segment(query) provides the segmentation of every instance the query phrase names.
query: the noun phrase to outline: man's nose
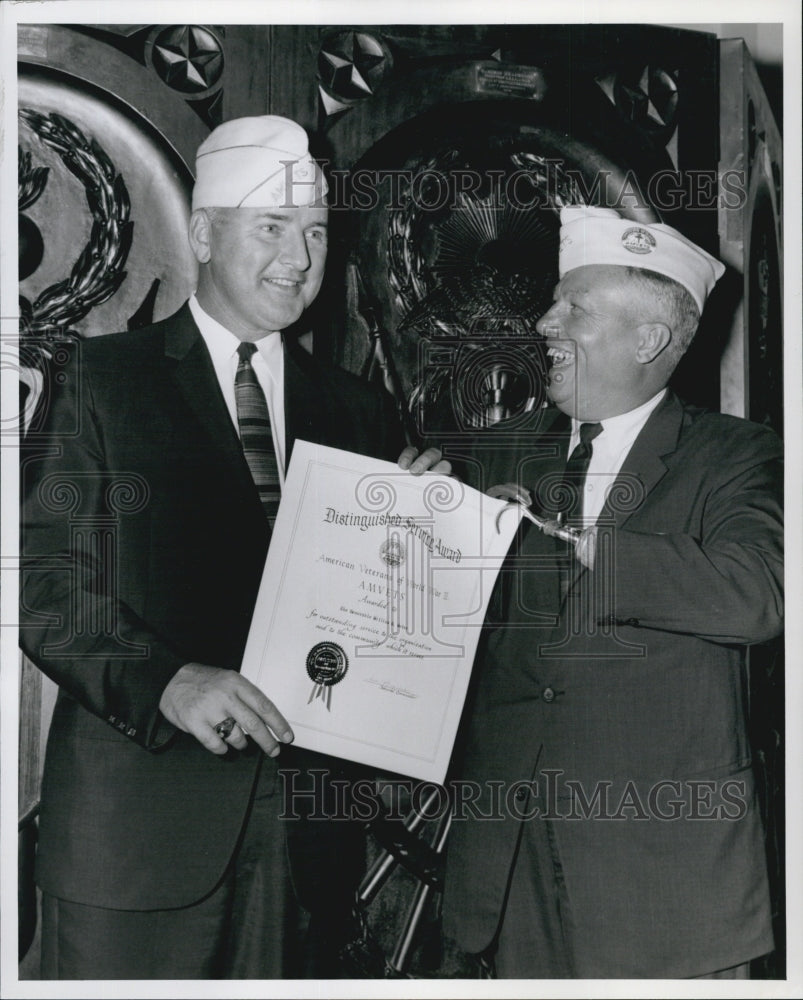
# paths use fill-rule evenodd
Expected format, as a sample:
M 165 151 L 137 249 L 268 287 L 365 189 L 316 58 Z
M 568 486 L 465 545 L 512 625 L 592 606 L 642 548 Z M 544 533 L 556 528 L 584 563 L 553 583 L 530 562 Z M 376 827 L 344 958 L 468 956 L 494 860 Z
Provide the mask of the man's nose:
M 306 271 L 310 265 L 310 259 L 305 234 L 290 227 L 284 232 L 279 255 L 280 263 L 299 271 Z
M 550 329 L 554 330 L 558 325 L 558 315 L 557 304 L 553 304 L 536 323 L 536 332 L 541 336 L 545 336 Z

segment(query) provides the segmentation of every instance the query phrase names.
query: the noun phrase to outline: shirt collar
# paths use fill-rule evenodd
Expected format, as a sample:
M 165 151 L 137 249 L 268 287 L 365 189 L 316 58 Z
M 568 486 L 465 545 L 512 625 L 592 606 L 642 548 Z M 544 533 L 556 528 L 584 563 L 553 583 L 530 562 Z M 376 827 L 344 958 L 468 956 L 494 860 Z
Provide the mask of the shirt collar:
M 603 433 L 621 438 L 625 437 L 634 430 L 641 427 L 666 394 L 666 386 L 645 402 L 634 409 L 600 421 Z M 572 417 L 572 435 L 579 435 L 579 428 L 581 424 L 589 421 L 582 421 Z
M 217 370 L 230 363 L 235 356 L 241 340 L 205 311 L 198 301 L 196 295 L 192 294 L 189 300 L 189 308 L 209 351 L 214 366 Z M 254 342 L 260 356 L 265 360 L 271 379 L 277 382 L 277 372 L 281 371 L 280 365 L 282 356 L 282 339 L 280 334 L 270 333 Z

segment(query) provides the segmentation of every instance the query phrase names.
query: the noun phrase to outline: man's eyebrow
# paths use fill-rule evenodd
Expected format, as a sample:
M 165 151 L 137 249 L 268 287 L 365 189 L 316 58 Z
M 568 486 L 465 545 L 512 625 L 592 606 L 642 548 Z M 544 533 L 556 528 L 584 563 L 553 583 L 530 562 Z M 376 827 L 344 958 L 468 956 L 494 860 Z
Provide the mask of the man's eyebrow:
M 275 212 L 266 210 L 257 216 L 258 221 L 270 220 L 271 221 L 281 222 L 288 221 L 291 217 L 288 212 Z M 317 227 L 328 228 L 328 223 L 324 220 L 311 222 L 303 228 L 307 229 Z

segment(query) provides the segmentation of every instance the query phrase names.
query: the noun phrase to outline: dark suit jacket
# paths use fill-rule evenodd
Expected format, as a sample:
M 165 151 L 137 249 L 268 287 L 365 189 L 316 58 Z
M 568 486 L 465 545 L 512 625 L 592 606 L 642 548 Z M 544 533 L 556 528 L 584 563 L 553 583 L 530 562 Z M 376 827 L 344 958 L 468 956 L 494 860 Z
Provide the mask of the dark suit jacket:
M 38 882 L 49 893 L 78 902 L 119 909 L 177 907 L 195 902 L 214 887 L 231 857 L 247 806 L 260 750 L 215 757 L 193 738 L 171 727 L 157 709 L 162 690 L 180 666 L 191 661 L 238 670 L 269 541 L 268 526 L 204 343 L 186 305 L 175 315 L 146 329 L 81 342 L 63 385 L 51 404 L 45 431 L 29 443 L 22 470 L 24 490 L 22 645 L 30 658 L 60 685 L 43 775 Z M 285 405 L 287 458 L 297 437 L 393 460 L 403 444 L 389 399 L 344 371 L 323 368 L 300 348 L 285 343 Z M 309 896 L 322 898 L 320 873 L 312 872 Z M 283 750 L 279 760 L 286 766 L 298 765 L 299 755 Z
M 780 441 L 769 430 L 736 418 L 693 410 L 669 393 L 649 419 L 632 448 L 601 517 L 601 542 L 593 572 L 571 560 L 573 585 L 562 599 L 557 565 L 566 547 L 533 528 L 521 531 L 518 551 L 495 596 L 475 669 L 480 674 L 462 774 L 485 789 L 475 811 L 494 812 L 487 782 L 538 782 L 539 796 L 503 797 L 498 820 L 455 819 L 450 837 L 445 902 L 445 927 L 469 952 L 487 948 L 497 930 L 522 824 L 514 815 L 557 815 L 552 827 L 569 899 L 579 977 L 689 977 L 740 963 L 772 949 L 762 832 L 755 800 L 747 727 L 745 645 L 767 640 L 780 632 L 782 610 L 782 546 Z M 482 435 L 467 456 L 474 483 L 484 488 L 513 480 L 531 489 L 542 507 L 560 479 L 568 445 L 568 421 L 551 410 L 534 414 L 518 429 L 502 426 Z M 549 946 L 524 925 L 520 932 L 536 948 Z M 576 797 L 578 786 L 589 803 L 596 792 L 604 798 L 585 810 Z

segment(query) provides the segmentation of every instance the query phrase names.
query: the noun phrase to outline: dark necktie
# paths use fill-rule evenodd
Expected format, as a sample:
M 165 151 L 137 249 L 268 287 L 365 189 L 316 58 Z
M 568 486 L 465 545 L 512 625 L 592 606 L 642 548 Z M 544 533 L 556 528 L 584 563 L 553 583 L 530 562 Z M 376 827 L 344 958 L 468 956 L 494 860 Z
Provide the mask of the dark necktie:
M 581 423 L 579 430 L 580 440 L 569 457 L 565 468 L 562 487 L 567 500 L 560 513 L 563 517 L 582 514 L 582 501 L 588 467 L 593 453 L 592 442 L 602 431 L 602 425 L 598 423 Z M 566 597 L 570 587 L 572 579 L 577 567 L 572 556 L 567 554 L 559 558 L 560 588 L 562 599 Z
M 579 430 L 580 441 L 569 456 L 565 469 L 563 480 L 563 485 L 566 491 L 567 501 L 562 510 L 563 516 L 582 514 L 582 501 L 588 467 L 593 453 L 592 442 L 603 430 L 602 423 L 581 423 Z
M 255 344 L 243 341 L 238 348 L 239 362 L 235 377 L 235 401 L 242 448 L 271 528 L 275 521 L 281 495 L 278 468 L 272 437 L 270 417 L 264 393 L 251 364 L 251 358 L 256 349 Z

